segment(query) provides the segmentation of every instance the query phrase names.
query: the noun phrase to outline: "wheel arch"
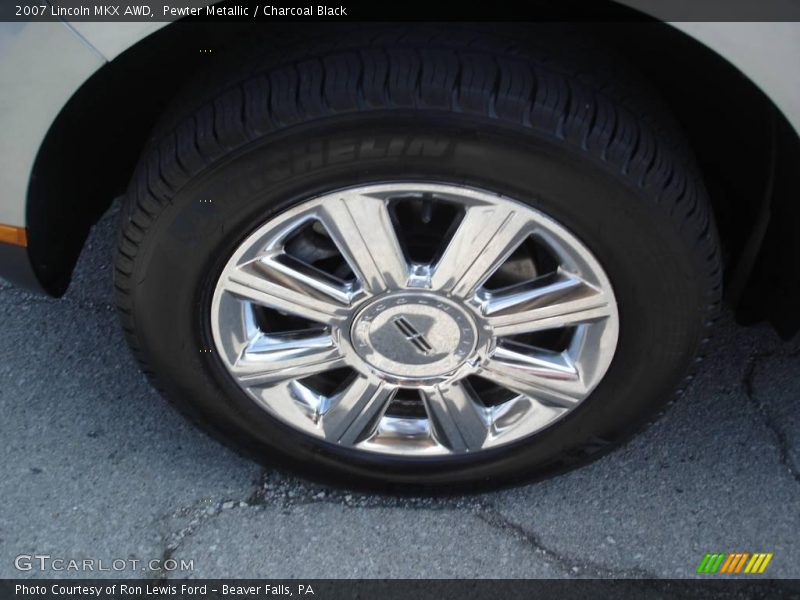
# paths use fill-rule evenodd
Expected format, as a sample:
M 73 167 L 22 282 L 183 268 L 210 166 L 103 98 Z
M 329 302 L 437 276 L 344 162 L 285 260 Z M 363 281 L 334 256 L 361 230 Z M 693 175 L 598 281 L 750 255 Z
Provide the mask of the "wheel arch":
M 768 319 L 787 335 L 800 328 L 788 307 L 800 301 L 800 242 L 795 241 L 785 222 L 800 223 L 800 211 L 789 198 L 798 176 L 794 167 L 800 159 L 800 137 L 772 100 L 728 61 L 686 33 L 662 22 L 580 25 L 583 32 L 629 59 L 667 102 L 686 130 L 706 178 L 725 247 L 728 281 L 738 282 L 728 296 L 745 320 Z M 198 71 L 217 55 L 236 49 L 244 37 L 239 27 L 177 22 L 162 28 L 141 39 L 96 71 L 67 102 L 53 123 L 38 152 L 29 186 L 26 212 L 29 258 L 43 288 L 54 297 L 64 293 L 90 228 L 126 186 L 132 170 L 162 112 Z M 766 272 L 774 257 L 788 254 L 798 257 L 794 264 Z M 766 299 L 772 294 L 779 294 L 780 301 Z M 686 56 L 680 63 L 671 58 L 676 55 Z

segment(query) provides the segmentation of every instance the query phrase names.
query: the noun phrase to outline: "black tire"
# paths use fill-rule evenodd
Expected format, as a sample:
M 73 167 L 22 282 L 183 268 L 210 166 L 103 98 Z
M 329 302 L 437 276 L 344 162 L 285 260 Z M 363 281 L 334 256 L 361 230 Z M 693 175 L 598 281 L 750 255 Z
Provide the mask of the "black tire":
M 458 36 L 398 36 L 371 43 L 352 38 L 336 47 L 304 48 L 302 56 L 265 59 L 240 70 L 251 74 L 221 86 L 202 107 L 170 116 L 143 157 L 127 192 L 116 264 L 117 304 L 130 346 L 159 389 L 189 418 L 228 444 L 268 464 L 286 464 L 310 476 L 341 484 L 454 488 L 513 483 L 578 465 L 619 443 L 659 412 L 689 369 L 716 313 L 720 294 L 720 262 L 715 229 L 703 184 L 672 120 L 628 77 L 595 81 L 521 46 L 491 39 L 467 46 Z M 266 414 L 236 386 L 210 348 L 209 301 L 217 275 L 238 242 L 269 217 L 305 199 L 352 184 L 410 179 L 472 185 L 522 200 L 552 216 L 579 237 L 601 262 L 613 283 L 620 311 L 620 342 L 610 370 L 590 398 L 567 417 L 533 437 L 498 449 L 458 458 L 401 460 L 334 447 L 302 435 Z M 393 157 L 374 149 L 398 148 Z

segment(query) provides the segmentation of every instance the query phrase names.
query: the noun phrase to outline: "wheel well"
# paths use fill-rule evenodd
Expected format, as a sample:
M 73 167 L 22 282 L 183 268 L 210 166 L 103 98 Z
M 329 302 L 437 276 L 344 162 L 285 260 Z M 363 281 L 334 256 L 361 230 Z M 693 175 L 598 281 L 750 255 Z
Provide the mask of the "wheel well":
M 800 250 L 785 222 L 755 227 L 767 212 L 800 222 L 800 216 L 788 198 L 797 177 L 790 163 L 800 155 L 800 139 L 770 100 L 732 65 L 701 44 L 669 25 L 655 22 L 586 23 L 576 26 L 582 34 L 626 58 L 661 96 L 684 127 L 704 174 L 723 241 L 728 280 L 743 282 L 728 297 L 746 321 L 768 318 L 787 334 L 800 323 L 785 322 L 795 317 L 784 313 L 800 299 L 800 259 L 791 265 L 795 272 L 763 273 L 770 264 L 763 255 L 785 254 L 787 248 L 799 257 Z M 35 161 L 28 196 L 29 255 L 42 285 L 53 295 L 63 294 L 90 228 L 126 186 L 136 162 L 165 109 L 194 76 L 205 69 L 213 56 L 241 52 L 243 44 L 257 32 L 262 40 L 281 40 L 308 35 L 310 27 L 332 27 L 324 24 L 280 25 L 280 36 L 263 35 L 270 25 L 252 26 L 177 22 L 152 34 L 97 71 L 71 98 L 49 130 Z M 783 300 L 766 302 L 764 298 L 777 286 Z M 759 295 L 754 292 L 749 271 L 757 270 Z M 486 24 L 495 31 L 504 25 Z M 203 48 L 213 49 L 211 54 L 200 52 Z

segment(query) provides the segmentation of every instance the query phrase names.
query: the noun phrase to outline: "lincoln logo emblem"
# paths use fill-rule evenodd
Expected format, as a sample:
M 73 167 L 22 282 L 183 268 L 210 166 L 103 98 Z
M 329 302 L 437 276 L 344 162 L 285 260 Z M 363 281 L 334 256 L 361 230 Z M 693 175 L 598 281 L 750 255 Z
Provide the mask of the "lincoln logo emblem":
M 398 316 L 393 318 L 393 322 L 407 340 L 411 342 L 417 350 L 426 355 L 433 353 L 433 348 L 421 332 L 419 332 L 404 316 Z

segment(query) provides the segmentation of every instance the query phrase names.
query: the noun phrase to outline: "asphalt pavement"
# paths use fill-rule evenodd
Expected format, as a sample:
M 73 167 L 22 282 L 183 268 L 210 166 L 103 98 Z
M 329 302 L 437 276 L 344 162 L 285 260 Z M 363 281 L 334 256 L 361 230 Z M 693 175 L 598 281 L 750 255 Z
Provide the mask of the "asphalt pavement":
M 118 212 L 112 210 L 94 229 L 67 295 L 61 301 L 39 297 L 0 283 L 0 577 L 343 577 L 691 577 L 706 552 L 773 552 L 767 575 L 784 578 L 800 578 L 800 338 L 783 344 L 768 327 L 741 328 L 726 314 L 717 330 L 715 345 L 692 384 L 659 421 L 624 447 L 586 467 L 540 483 L 492 493 L 454 498 L 397 498 L 329 488 L 262 467 L 240 457 L 185 423 L 149 385 L 125 346 L 111 299 L 111 258 Z M 69 560 L 95 560 L 93 572 L 69 570 Z

